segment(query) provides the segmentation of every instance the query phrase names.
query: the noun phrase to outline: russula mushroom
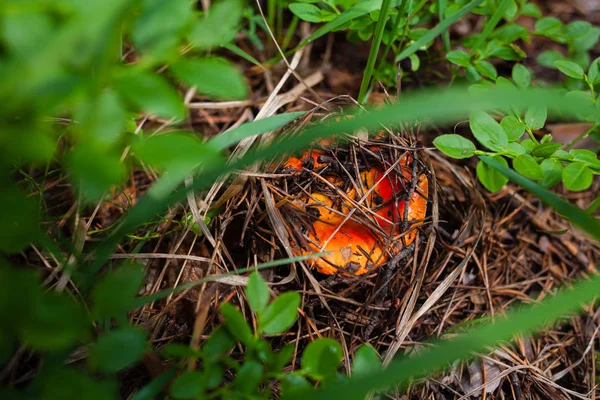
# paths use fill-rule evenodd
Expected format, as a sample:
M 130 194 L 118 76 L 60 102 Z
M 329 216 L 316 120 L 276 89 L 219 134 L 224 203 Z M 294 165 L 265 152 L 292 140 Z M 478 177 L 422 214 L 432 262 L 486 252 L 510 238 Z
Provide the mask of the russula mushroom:
M 299 255 L 305 255 L 323 251 L 330 253 L 314 260 L 313 264 L 322 274 L 361 275 L 375 270 L 412 243 L 416 237 L 416 227 L 421 224 L 426 215 L 428 191 L 428 180 L 426 174 L 419 171 L 412 154 L 378 144 L 352 144 L 343 152 L 333 143 L 321 142 L 319 148 L 309 149 L 297 157 L 293 156 L 284 161 L 280 171 L 291 177 L 286 184 L 288 189 L 295 185 L 296 189 L 289 202 L 287 211 L 281 211 L 288 221 L 295 253 Z M 382 135 L 375 137 L 381 143 Z M 359 151 L 363 157 L 355 156 Z

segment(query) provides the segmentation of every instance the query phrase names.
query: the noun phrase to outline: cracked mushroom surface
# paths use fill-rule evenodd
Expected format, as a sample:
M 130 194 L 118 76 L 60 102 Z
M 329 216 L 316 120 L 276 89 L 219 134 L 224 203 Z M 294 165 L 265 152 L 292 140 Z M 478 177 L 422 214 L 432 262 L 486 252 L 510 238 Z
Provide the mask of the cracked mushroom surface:
M 284 190 L 291 195 L 281 210 L 290 232 L 295 253 L 299 255 L 307 255 L 317 252 L 331 252 L 310 262 L 321 273 L 329 275 L 359 276 L 376 270 L 415 241 L 418 227 L 426 216 L 428 192 L 428 181 L 426 173 L 411 151 L 402 150 L 386 135 L 379 133 L 373 141 L 350 143 L 339 146 L 333 142 L 323 141 L 316 147 L 305 151 L 300 155 L 287 158 L 277 171 L 287 175 Z

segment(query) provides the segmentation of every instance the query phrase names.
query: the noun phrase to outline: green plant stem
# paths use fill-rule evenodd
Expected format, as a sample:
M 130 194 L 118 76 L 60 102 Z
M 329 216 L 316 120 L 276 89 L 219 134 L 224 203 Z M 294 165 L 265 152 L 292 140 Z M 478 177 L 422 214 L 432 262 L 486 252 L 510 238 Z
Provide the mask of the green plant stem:
M 370 83 L 383 35 L 387 19 L 391 6 L 392 0 L 383 0 L 375 32 L 375 36 L 372 43 L 368 60 L 360 87 L 358 99 L 360 103 L 364 103 L 366 99 L 366 96 Z
M 586 131 L 585 133 L 574 139 L 563 147 L 564 150 L 568 150 L 576 144 L 585 139 L 598 127 L 598 124 L 594 124 L 591 128 Z
M 288 47 L 294 34 L 296 29 L 299 22 L 299 18 L 298 17 L 294 15 L 286 32 L 286 34 L 282 44 L 282 51 L 285 51 Z
M 267 18 L 268 24 L 271 29 L 275 29 L 276 9 L 277 4 L 277 0 L 268 0 L 267 5 Z
M 474 54 L 483 44 L 489 35 L 500 21 L 503 17 L 508 7 L 512 0 L 502 0 L 495 12 L 492 16 L 487 22 L 483 30 L 478 37 L 476 41 L 471 49 L 470 54 Z

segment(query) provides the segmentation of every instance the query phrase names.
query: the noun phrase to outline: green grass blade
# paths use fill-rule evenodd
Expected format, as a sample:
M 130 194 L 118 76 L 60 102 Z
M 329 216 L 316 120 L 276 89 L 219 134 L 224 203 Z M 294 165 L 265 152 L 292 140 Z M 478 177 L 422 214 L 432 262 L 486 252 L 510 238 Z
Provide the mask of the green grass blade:
M 534 182 L 517 173 L 511 169 L 504 166 L 491 158 L 487 156 L 481 156 L 480 159 L 487 164 L 498 170 L 512 181 L 516 183 L 539 198 L 564 216 L 569 219 L 569 221 L 600 242 L 600 221 L 591 216 L 587 213 Z
M 368 90 L 381 43 L 384 31 L 391 6 L 391 0 L 383 0 L 382 5 L 376 27 L 374 38 L 372 42 L 368 60 L 365 69 L 359 92 L 358 99 L 359 102 L 364 103 L 366 99 L 367 90 Z
M 235 54 L 243 58 L 253 64 L 259 67 L 265 71 L 266 71 L 266 68 L 255 58 L 234 44 L 230 43 L 223 46 L 223 47 Z
M 501 0 L 499 5 L 495 12 L 489 20 L 485 23 L 483 31 L 482 31 L 471 49 L 470 53 L 472 54 L 476 52 L 483 44 L 489 35 L 500 21 L 503 17 L 506 11 L 512 0 Z
M 600 276 L 595 276 L 591 280 L 581 281 L 572 288 L 562 289 L 558 295 L 546 298 L 541 304 L 524 306 L 507 313 L 506 317 L 497 317 L 494 323 L 486 323 L 454 339 L 435 343 L 435 347 L 426 349 L 414 357 L 403 357 L 394 361 L 384 370 L 357 377 L 353 377 L 344 383 L 332 384 L 325 389 L 310 392 L 310 398 L 314 400 L 327 400 L 333 398 L 362 398 L 370 391 L 387 389 L 397 385 L 402 386 L 415 378 L 422 377 L 445 368 L 456 360 L 466 358 L 475 352 L 485 352 L 489 347 L 512 339 L 515 335 L 530 333 L 543 326 L 554 322 L 578 310 L 580 306 L 593 300 L 600 291 Z M 286 400 L 307 398 L 307 392 L 300 392 L 289 396 L 282 396 Z
M 290 113 L 281 114 L 244 124 L 236 128 L 216 136 L 206 143 L 212 147 L 212 148 L 219 151 L 223 150 L 248 137 L 263 134 L 278 129 L 305 114 L 305 112 L 292 112 Z
M 444 20 L 447 4 L 447 0 L 438 0 L 438 16 L 440 21 Z M 450 38 L 449 31 L 445 30 L 442 35 L 442 36 L 444 47 L 447 54 L 450 50 Z
M 410 56 L 419 50 L 421 47 L 434 39 L 449 28 L 453 24 L 459 20 L 466 14 L 483 2 L 483 0 L 475 0 L 462 8 L 454 14 L 446 18 L 420 38 L 401 52 L 396 59 L 396 63 Z

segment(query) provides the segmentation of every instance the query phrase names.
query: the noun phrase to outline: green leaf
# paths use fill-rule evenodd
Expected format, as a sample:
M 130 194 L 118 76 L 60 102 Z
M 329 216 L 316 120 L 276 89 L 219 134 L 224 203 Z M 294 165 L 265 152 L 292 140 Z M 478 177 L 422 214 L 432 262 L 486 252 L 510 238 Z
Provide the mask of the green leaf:
M 118 145 L 122 138 L 127 118 L 127 113 L 124 105 L 115 91 L 111 89 L 105 89 L 95 98 L 90 101 L 83 103 L 82 107 L 77 111 L 76 117 L 80 124 L 77 128 L 78 138 L 80 142 L 89 143 L 93 143 L 95 147 L 100 147 L 104 150 L 108 150 L 113 146 Z
M 504 130 L 507 136 L 508 141 L 515 141 L 521 138 L 525 131 L 525 127 L 522 122 L 519 121 L 516 117 L 512 116 L 505 116 L 500 123 L 501 126 Z
M 594 84 L 600 83 L 599 68 L 600 58 L 596 58 L 590 65 L 588 72 L 588 78 L 591 83 Z
M 300 3 L 293 3 L 289 5 L 290 11 L 295 15 L 302 20 L 310 22 L 317 23 L 324 22 L 322 14 L 320 9 L 312 4 Z
M 250 276 L 248 280 L 248 284 L 246 288 L 246 295 L 251 308 L 254 312 L 258 314 L 262 313 L 265 309 L 269 301 L 270 297 L 269 289 L 267 285 L 258 272 L 254 271 Z
M 507 135 L 500 125 L 490 116 L 486 113 L 481 111 L 476 111 L 470 114 L 470 127 L 474 136 L 482 145 L 491 150 L 496 151 L 502 150 L 507 147 L 508 141 Z
M 165 118 L 175 117 L 180 119 L 185 117 L 186 113 L 183 101 L 181 97 L 165 78 L 160 75 L 146 72 L 134 72 L 132 71 L 117 78 L 115 87 L 119 92 L 122 97 L 138 110 L 154 115 Z
M 542 13 L 538 6 L 534 3 L 527 2 L 527 3 L 522 7 L 521 12 L 522 15 L 536 18 L 542 18 Z
M 100 336 L 95 344 L 91 347 L 88 362 L 91 368 L 106 373 L 113 373 L 123 369 L 135 363 L 141 359 L 146 349 L 147 344 L 145 332 L 141 329 L 130 327 L 126 327 L 112 330 Z
M 563 182 L 565 186 L 568 190 L 575 191 L 579 191 L 584 190 L 590 187 L 592 183 L 593 179 L 593 173 L 585 163 L 581 162 L 573 162 L 568 165 L 563 169 L 562 176 Z
M 40 214 L 39 205 L 35 197 L 30 197 L 16 188 L 8 187 L 3 187 L 0 199 L 0 221 L 2 221 L 2 229 L 0 229 L 0 252 L 15 253 L 25 249 L 32 242 L 36 241 L 40 234 Z
M 430 42 L 442 33 L 446 31 L 450 26 L 460 20 L 464 15 L 468 13 L 474 8 L 481 4 L 484 0 L 474 0 L 469 3 L 450 16 L 446 18 L 437 25 L 407 47 L 396 57 L 396 63 L 408 57 L 418 51 L 421 47 Z
M 554 158 L 547 158 L 540 165 L 544 173 L 544 179 L 540 183 L 540 185 L 546 188 L 552 188 L 561 181 L 562 177 L 563 166 L 561 162 Z
M 257 392 L 257 387 L 261 380 L 263 376 L 264 369 L 262 365 L 256 361 L 252 360 L 247 360 L 241 367 L 238 371 L 237 375 L 233 381 L 233 386 L 238 390 L 243 393 L 247 393 L 248 394 Z
M 82 143 L 66 155 L 65 163 L 67 168 L 71 173 L 71 178 L 86 199 L 93 200 L 99 200 L 114 185 L 118 184 L 122 180 L 124 173 L 123 166 L 119 155 L 111 152 L 106 153 L 88 143 Z
M 376 350 L 370 344 L 366 344 L 360 346 L 356 351 L 352 365 L 352 376 L 366 374 L 377 370 L 381 368 L 381 360 Z
M 536 157 L 541 157 L 545 158 L 551 156 L 564 144 L 560 143 L 551 142 L 541 143 L 541 144 L 537 145 L 532 149 L 531 154 Z
M 483 75 L 490 79 L 495 80 L 497 79 L 498 75 L 496 68 L 493 64 L 485 60 L 480 60 L 482 61 L 477 62 L 475 66 L 476 70 Z
M 187 399 L 199 397 L 204 393 L 205 385 L 203 372 L 195 371 L 185 371 L 174 380 L 170 388 L 170 393 L 173 398 L 178 399 Z
M 302 355 L 301 364 L 303 372 L 314 379 L 319 380 L 335 375 L 343 356 L 341 344 L 335 340 L 330 338 L 320 338 L 308 344 Z
M 485 188 L 491 192 L 496 192 L 503 188 L 508 181 L 508 179 L 504 175 L 482 161 L 478 162 L 476 170 L 477 176 Z M 507 161 L 503 157 L 499 156 L 494 156 L 493 159 L 506 166 L 508 166 Z
M 445 154 L 453 158 L 459 159 L 472 157 L 476 149 L 475 145 L 469 140 L 457 134 L 445 134 L 434 139 L 433 143 L 437 149 L 441 151 Z
M 190 35 L 190 40 L 199 50 L 207 50 L 222 45 L 231 40 L 235 36 L 236 30 L 242 18 L 244 6 L 242 0 L 222 0 L 212 4 L 205 16 L 197 21 Z
M 313 386 L 307 379 L 298 372 L 293 372 L 288 374 L 283 375 L 281 380 L 282 392 L 285 396 L 296 393 L 300 392 L 304 393 L 304 391 L 312 390 Z
M 276 334 L 285 332 L 293 325 L 297 318 L 298 311 L 297 310 L 300 305 L 300 295 L 295 292 L 287 292 L 276 298 L 259 317 L 258 321 L 258 325 L 261 331 L 267 334 Z
M 593 26 L 587 33 L 581 37 L 572 40 L 570 47 L 577 53 L 581 54 L 585 54 L 595 46 L 600 38 L 600 28 Z
M 516 142 L 509 142 L 507 148 L 512 155 L 518 155 L 527 154 L 528 150 L 520 143 Z
M 537 130 L 543 128 L 545 124 L 547 116 L 547 108 L 543 106 L 540 107 L 534 106 L 528 109 L 525 116 L 525 121 L 526 125 L 532 130 Z
M 275 372 L 279 372 L 283 370 L 285 366 L 287 366 L 291 361 L 296 350 L 294 343 L 287 343 L 281 350 L 275 354 L 275 359 L 273 363 L 272 368 Z
M 159 395 L 173 379 L 176 375 L 176 371 L 174 369 L 170 369 L 157 376 L 159 377 L 154 378 L 147 384 L 137 391 L 134 395 L 129 398 L 129 400 L 152 400 L 158 397 Z
M 142 266 L 138 264 L 133 264 L 125 263 L 115 270 L 109 272 L 97 282 L 91 294 L 93 315 L 97 318 L 111 317 L 123 315 L 130 310 L 140 287 L 144 276 Z
M 193 16 L 191 4 L 188 0 L 174 0 L 167 2 L 160 0 L 143 0 L 140 14 L 135 20 L 131 34 L 131 37 L 137 49 L 143 52 L 149 52 L 158 57 L 161 52 L 167 52 L 176 46 L 180 40 L 180 38 L 190 24 Z
M 584 72 L 582 68 L 578 65 L 573 62 L 564 60 L 559 60 L 554 62 L 554 66 L 560 70 L 561 72 L 570 77 L 577 79 L 584 79 Z
M 50 368 L 42 369 L 41 373 L 36 377 L 36 387 L 37 397 L 46 400 L 62 400 L 67 399 L 90 400 L 111 400 L 119 397 L 119 388 L 115 379 L 95 379 L 86 371 L 80 368 L 62 367 L 56 368 Z M 14 400 L 30 399 L 33 397 L 27 396 L 15 398 Z
M 494 12 L 485 23 L 483 30 L 478 36 L 475 42 L 472 47 L 471 52 L 472 54 L 481 48 L 481 47 L 491 33 L 500 21 L 506 15 L 509 10 L 509 8 L 513 8 L 516 13 L 516 6 L 512 0 L 500 0 L 498 6 Z
M 466 53 L 462 51 L 458 50 L 456 50 L 449 52 L 446 56 L 447 60 L 457 65 L 465 67 L 471 65 L 471 61 L 470 56 Z
M 512 70 L 512 78 L 515 83 L 521 88 L 525 89 L 530 86 L 531 80 L 531 73 L 528 68 L 521 64 L 515 64 Z
M 565 56 L 557 51 L 553 50 L 545 50 L 536 58 L 536 62 L 541 65 L 546 67 L 554 69 L 556 68 L 554 64 L 557 61 L 561 60 L 565 60 Z
M 572 159 L 577 161 L 581 161 L 593 164 L 597 164 L 599 161 L 597 156 L 595 152 L 587 149 L 574 149 L 569 151 L 570 155 L 573 155 Z
M 221 326 L 212 332 L 210 336 L 203 345 L 202 349 L 207 360 L 213 362 L 224 356 L 236 343 L 233 338 L 225 327 Z
M 588 34 L 592 27 L 590 23 L 586 21 L 575 21 L 568 24 L 565 29 L 564 36 L 568 39 L 575 39 L 583 37 Z
M 176 77 L 190 85 L 195 86 L 199 92 L 215 98 L 228 99 L 241 99 L 248 96 L 248 88 L 244 78 L 237 67 L 224 59 L 215 57 L 200 59 L 187 59 L 179 61 L 171 66 L 171 70 Z
M 538 20 L 535 24 L 535 31 L 539 34 L 553 38 L 557 36 L 562 34 L 563 26 L 562 22 L 556 18 L 552 17 L 547 17 Z
M 225 318 L 227 328 L 233 337 L 246 345 L 250 345 L 253 341 L 252 332 L 241 312 L 232 305 L 228 303 L 223 303 L 220 307 L 220 312 Z
M 527 154 L 516 157 L 513 161 L 513 165 L 514 169 L 522 175 L 531 179 L 540 180 L 544 179 L 544 172 L 540 166 L 533 157 Z

